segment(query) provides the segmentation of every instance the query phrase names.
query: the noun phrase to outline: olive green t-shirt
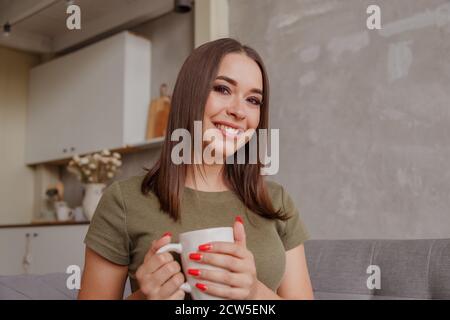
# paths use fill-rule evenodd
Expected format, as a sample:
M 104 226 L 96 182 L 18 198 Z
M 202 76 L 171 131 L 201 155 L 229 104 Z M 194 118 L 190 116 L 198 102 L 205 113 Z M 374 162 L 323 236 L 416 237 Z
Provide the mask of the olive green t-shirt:
M 275 210 L 281 208 L 291 216 L 285 221 L 264 218 L 248 209 L 233 191 L 210 192 L 200 191 L 185 187 L 181 207 L 181 219 L 176 222 L 165 212 L 161 211 L 158 197 L 153 193 L 144 196 L 140 190 L 144 175 L 114 182 L 106 188 L 94 214 L 84 241 L 87 246 L 111 262 L 121 265 L 127 265 L 132 292 L 140 289 L 135 275 L 153 241 L 158 239 L 167 231 L 172 232 L 172 242 L 177 243 L 179 233 L 205 228 L 220 227 L 233 227 L 236 216 L 240 215 L 244 222 L 247 247 L 253 254 L 257 271 L 257 278 L 276 293 L 281 282 L 285 269 L 285 252 L 303 243 L 309 236 L 292 199 L 280 184 L 265 180 Z M 181 264 L 180 254 L 171 252 L 175 260 Z M 185 299 L 191 300 L 190 294 L 186 294 Z

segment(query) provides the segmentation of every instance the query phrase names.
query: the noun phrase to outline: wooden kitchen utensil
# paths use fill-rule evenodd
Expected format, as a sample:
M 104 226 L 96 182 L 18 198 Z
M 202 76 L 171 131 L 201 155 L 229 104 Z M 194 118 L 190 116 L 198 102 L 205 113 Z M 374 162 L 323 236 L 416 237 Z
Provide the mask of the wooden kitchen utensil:
M 59 201 L 63 201 L 64 197 L 64 186 L 62 182 L 60 181 L 58 181 L 55 186 L 56 190 L 57 188 Z
M 169 95 L 167 93 L 167 84 L 162 84 L 160 88 L 160 97 L 151 101 L 148 112 L 147 127 L 147 132 L 146 139 L 149 140 L 153 138 L 164 136 L 166 133 L 168 119 L 170 108 L 170 104 L 171 100 Z

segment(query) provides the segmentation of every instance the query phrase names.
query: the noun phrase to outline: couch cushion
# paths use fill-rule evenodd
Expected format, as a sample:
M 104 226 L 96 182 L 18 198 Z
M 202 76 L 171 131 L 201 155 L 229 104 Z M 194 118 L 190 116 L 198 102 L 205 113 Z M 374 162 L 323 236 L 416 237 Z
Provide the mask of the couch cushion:
M 450 239 L 385 240 L 310 240 L 305 242 L 305 253 L 316 299 L 450 299 Z M 369 265 L 375 265 L 380 268 L 381 278 L 381 289 L 369 289 L 366 284 L 370 274 L 366 273 Z

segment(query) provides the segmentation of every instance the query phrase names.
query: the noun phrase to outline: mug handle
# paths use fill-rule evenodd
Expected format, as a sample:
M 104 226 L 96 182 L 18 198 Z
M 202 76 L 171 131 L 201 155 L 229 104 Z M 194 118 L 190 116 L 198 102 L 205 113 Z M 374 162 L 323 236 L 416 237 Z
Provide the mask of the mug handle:
M 181 254 L 182 250 L 182 245 L 179 243 L 170 243 L 158 249 L 156 253 L 158 254 L 160 253 L 173 251 L 177 253 Z M 184 282 L 180 287 L 183 291 L 187 293 L 191 293 L 191 287 L 189 283 L 188 282 Z

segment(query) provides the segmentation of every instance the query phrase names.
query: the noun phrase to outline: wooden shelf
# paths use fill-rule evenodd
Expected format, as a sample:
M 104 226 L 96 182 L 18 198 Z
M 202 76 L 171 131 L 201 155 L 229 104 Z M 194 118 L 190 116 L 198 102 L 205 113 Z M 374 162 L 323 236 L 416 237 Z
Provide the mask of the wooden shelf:
M 117 152 L 121 154 L 121 155 L 126 154 L 140 152 L 144 150 L 150 149 L 157 148 L 161 147 L 164 141 L 165 137 L 158 137 L 138 144 L 126 145 L 120 148 L 110 149 L 111 152 Z M 41 165 L 54 165 L 58 166 L 63 165 L 67 165 L 72 158 L 72 156 L 66 158 L 40 163 L 36 163 L 30 164 L 31 166 L 43 164 Z M 97 152 L 101 152 L 101 150 L 94 151 L 84 154 L 79 154 L 79 156 L 83 156 L 89 154 Z
M 38 221 L 40 222 L 36 222 L 21 224 L 1 225 L 0 224 L 0 229 L 3 228 L 15 228 L 30 227 L 34 227 L 55 226 L 61 226 L 82 225 L 86 225 L 90 223 L 90 221 Z

